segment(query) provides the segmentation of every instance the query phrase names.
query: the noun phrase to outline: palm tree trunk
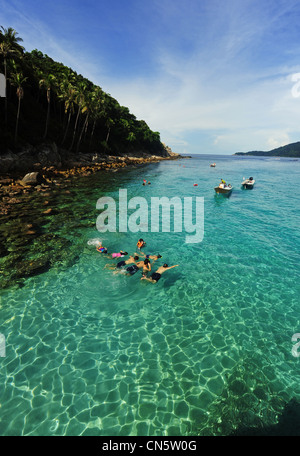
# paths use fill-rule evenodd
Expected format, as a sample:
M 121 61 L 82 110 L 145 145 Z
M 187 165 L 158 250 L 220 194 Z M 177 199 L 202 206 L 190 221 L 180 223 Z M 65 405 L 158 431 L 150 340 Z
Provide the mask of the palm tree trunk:
M 47 89 L 47 96 L 48 104 L 47 113 L 46 124 L 45 131 L 43 139 L 45 139 L 47 135 L 48 130 L 48 126 L 50 113 L 50 89 Z
M 96 119 L 95 118 L 93 125 L 92 131 L 91 133 L 89 147 L 91 146 L 92 140 L 94 133 L 96 123 Z
M 84 136 L 84 142 L 86 139 L 87 133 L 89 125 L 89 124 L 88 120 L 85 127 Z
M 108 141 L 110 133 L 110 128 L 109 126 L 108 131 L 106 138 L 106 143 L 107 145 Z
M 84 130 L 85 129 L 88 122 L 88 118 L 89 116 L 87 115 L 81 131 L 79 139 L 77 145 L 76 152 L 80 151 L 79 150 L 79 147 L 82 137 Z
M 71 145 L 69 149 L 70 151 L 72 148 L 74 143 L 76 131 L 79 117 L 80 113 L 81 106 L 79 106 L 78 109 L 78 111 L 76 119 L 74 128 L 73 133 L 73 137 Z
M 71 110 L 70 110 L 68 118 L 67 126 L 65 132 L 63 139 L 62 144 L 63 145 L 66 138 L 69 127 L 71 116 Z
M 18 125 L 19 121 L 20 107 L 21 102 L 21 98 L 19 95 L 17 115 L 15 131 L 15 136 L 14 138 L 16 144 L 17 141 Z

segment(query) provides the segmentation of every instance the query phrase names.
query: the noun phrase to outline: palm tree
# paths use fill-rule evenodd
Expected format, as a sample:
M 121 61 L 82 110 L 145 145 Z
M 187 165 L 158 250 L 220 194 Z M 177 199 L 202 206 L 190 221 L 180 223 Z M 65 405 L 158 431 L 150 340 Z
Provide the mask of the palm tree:
M 86 113 L 86 117 L 82 127 L 78 142 L 76 151 L 78 152 L 79 150 L 79 146 L 82 139 L 83 133 L 85 133 L 85 138 L 87 132 L 89 120 L 90 116 L 93 115 L 94 117 L 94 122 L 93 131 L 94 129 L 95 123 L 97 115 L 97 108 L 100 102 L 99 101 L 99 95 L 101 90 L 98 86 L 93 92 L 89 93 L 86 94 L 84 102 L 82 106 L 81 112 L 82 114 Z
M 53 89 L 55 83 L 56 77 L 52 74 L 46 74 L 39 82 L 39 86 L 41 87 L 45 87 L 46 89 L 48 107 L 47 110 L 46 124 L 43 139 L 45 139 L 47 135 L 49 122 L 50 113 L 51 93 L 51 89 Z
M 62 142 L 62 146 L 64 144 L 69 128 L 72 113 L 74 115 L 75 107 L 76 90 L 72 83 L 75 79 L 73 77 L 71 83 L 70 80 L 66 74 L 66 76 L 60 84 L 58 94 L 58 98 L 64 101 L 64 109 L 65 115 L 69 114 L 68 115 L 67 125 L 65 130 L 64 135 Z
M 23 53 L 24 49 L 19 43 L 23 41 L 23 38 L 17 37 L 18 33 L 14 29 L 10 27 L 6 29 L 1 25 L 0 36 L 0 55 L 2 55 L 4 60 L 4 72 L 6 82 L 7 80 L 7 60 L 10 56 L 15 55 L 20 55 Z M 5 124 L 7 127 L 7 85 L 6 83 L 5 94 Z
M 23 85 L 26 81 L 28 78 L 23 76 L 23 72 L 15 72 L 17 73 L 12 73 L 11 78 L 10 80 L 12 85 L 17 87 L 16 93 L 18 98 L 18 106 L 15 131 L 15 135 L 14 139 L 16 144 L 17 139 L 18 129 L 19 120 L 20 110 L 21 101 L 24 95 Z M 16 66 L 14 64 L 15 68 L 16 70 Z
M 107 118 L 106 122 L 105 123 L 105 124 L 108 129 L 106 139 L 106 144 L 108 144 L 108 142 L 110 134 L 111 128 L 115 123 L 112 118 Z
M 86 112 L 86 117 L 82 127 L 78 142 L 77 144 L 76 151 L 77 153 L 79 150 L 79 146 L 82 139 L 82 136 L 84 132 L 87 128 L 90 111 L 89 101 L 87 100 L 85 100 L 84 104 L 82 107 L 81 112 L 82 114 Z
M 73 131 L 73 135 L 72 142 L 70 146 L 69 150 L 71 150 L 74 144 L 79 118 L 83 108 L 85 101 L 85 92 L 87 87 L 85 83 L 83 82 L 79 82 L 77 88 L 76 102 L 78 106 L 78 109 L 74 127 Z
M 94 121 L 90 138 L 90 146 L 91 144 L 94 133 L 97 120 L 98 120 L 103 112 L 102 110 L 103 100 L 103 92 L 101 88 L 97 86 L 94 90 L 91 96 L 91 113 Z
M 129 132 L 127 139 L 127 141 L 132 142 L 134 142 L 136 139 L 136 137 L 134 133 L 133 132 Z

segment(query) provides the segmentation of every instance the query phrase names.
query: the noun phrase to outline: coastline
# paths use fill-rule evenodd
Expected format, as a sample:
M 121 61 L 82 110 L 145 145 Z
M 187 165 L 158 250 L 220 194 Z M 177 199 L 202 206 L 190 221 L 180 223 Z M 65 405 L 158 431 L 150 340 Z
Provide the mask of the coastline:
M 165 147 L 166 156 L 154 155 L 143 152 L 116 156 L 112 155 L 101 155 L 96 153 L 82 154 L 72 154 L 62 149 L 58 149 L 55 143 L 51 144 L 46 144 L 34 149 L 30 147 L 17 154 L 10 152 L 0 156 L 0 216 L 7 215 L 10 211 L 10 207 L 18 202 L 15 197 L 19 198 L 23 195 L 37 191 L 49 190 L 63 184 L 70 184 L 67 179 L 73 177 L 88 176 L 95 173 L 103 171 L 110 171 L 114 172 L 121 168 L 132 166 L 138 166 L 168 160 L 176 160 L 186 158 L 178 154 L 173 153 L 170 148 Z
M 19 170 L 16 166 L 6 169 L 6 173 L 0 172 L 0 272 L 2 276 L 0 290 L 14 286 L 22 286 L 24 279 L 43 273 L 58 264 L 63 267 L 67 267 L 77 261 L 78 252 L 66 235 L 60 233 L 59 227 L 65 223 L 65 214 L 71 229 L 80 227 L 85 228 L 91 227 L 91 222 L 88 218 L 86 212 L 79 214 L 75 217 L 69 214 L 69 205 L 63 213 L 59 212 L 56 199 L 58 194 L 70 200 L 72 196 L 72 190 L 76 190 L 77 178 L 90 176 L 96 173 L 104 173 L 108 175 L 126 167 L 134 167 L 171 160 L 187 158 L 170 152 L 166 157 L 146 154 L 142 156 L 98 156 L 94 154 L 80 154 L 76 156 L 77 161 L 73 160 L 75 156 L 70 154 L 69 158 L 62 161 L 55 161 L 54 157 L 59 158 L 51 146 L 46 162 L 34 164 L 21 160 Z M 3 172 L 3 165 L 0 169 Z

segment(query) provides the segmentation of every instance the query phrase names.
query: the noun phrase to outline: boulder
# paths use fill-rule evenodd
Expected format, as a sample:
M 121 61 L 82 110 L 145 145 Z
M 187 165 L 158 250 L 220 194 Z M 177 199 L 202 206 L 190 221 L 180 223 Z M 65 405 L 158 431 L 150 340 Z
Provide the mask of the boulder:
M 0 157 L 0 169 L 2 174 L 5 174 L 15 169 L 15 164 L 17 163 L 17 159 L 18 159 L 17 155 L 12 153 L 13 152 L 9 151 L 7 153 L 1 156 Z
M 34 167 L 35 162 L 36 164 L 36 159 L 34 155 L 34 151 L 32 147 L 33 146 L 27 146 L 19 153 L 18 153 L 15 165 L 15 169 L 20 172 L 27 172 Z
M 26 174 L 22 180 L 20 181 L 22 185 L 36 185 L 41 184 L 46 182 L 42 175 L 38 172 L 33 172 Z
M 32 167 L 34 167 L 32 168 L 38 170 L 42 169 L 42 164 L 40 163 L 34 163 Z
M 92 163 L 96 164 L 97 163 L 101 163 L 105 162 L 105 159 L 101 154 L 95 153 L 92 156 Z
M 38 163 L 40 163 L 42 167 L 52 167 L 50 166 L 60 167 L 61 165 L 61 157 L 58 151 L 57 147 L 55 143 L 51 144 L 45 144 L 38 146 L 37 151 L 37 159 Z
M 23 261 L 17 264 L 16 267 L 16 271 L 15 275 L 17 278 L 26 277 L 31 277 L 42 273 L 47 271 L 50 267 L 50 263 L 49 259 L 47 257 L 38 259 L 35 260 Z

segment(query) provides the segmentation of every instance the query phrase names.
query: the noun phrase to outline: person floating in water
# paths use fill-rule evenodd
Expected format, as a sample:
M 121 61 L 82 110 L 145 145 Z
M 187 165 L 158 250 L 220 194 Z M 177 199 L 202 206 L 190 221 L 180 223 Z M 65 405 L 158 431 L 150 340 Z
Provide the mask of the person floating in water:
M 96 250 L 100 253 L 102 253 L 107 254 L 108 252 L 107 248 L 102 246 L 102 245 L 99 241 L 99 245 L 96 246 Z
M 151 259 L 155 261 L 163 257 L 160 254 L 156 255 L 145 254 L 141 251 L 140 250 L 140 254 L 144 256 L 146 258 Z
M 139 250 L 145 246 L 146 246 L 146 242 L 142 239 L 139 239 L 137 243 L 137 247 Z
M 131 264 L 135 264 L 139 259 L 139 258 L 137 255 L 133 257 L 132 255 L 126 260 L 122 260 L 118 262 L 116 266 L 111 266 L 110 264 L 106 264 L 105 267 L 106 268 L 111 269 L 115 269 L 115 273 L 116 273 L 120 272 L 117 270 L 120 270 L 126 266 Z
M 146 277 L 147 275 L 151 270 L 151 263 L 149 259 L 150 258 L 146 258 L 144 261 L 143 267 L 143 271 L 142 273 L 143 277 Z
M 141 279 L 141 280 L 145 280 L 149 281 L 153 283 L 157 283 L 160 279 L 162 274 L 166 271 L 175 267 L 179 266 L 180 265 L 167 266 L 169 265 L 165 263 L 164 265 L 158 268 L 156 272 L 152 273 L 150 277 L 143 276 Z
M 128 255 L 128 252 L 120 251 L 121 252 L 113 253 L 111 254 L 111 258 L 113 259 L 123 257 Z
M 139 261 L 132 265 L 127 268 L 126 269 L 126 270 L 128 274 L 126 275 L 134 275 L 139 269 L 143 268 L 143 274 L 147 274 L 150 270 L 151 272 L 150 260 L 148 259 L 143 260 Z

